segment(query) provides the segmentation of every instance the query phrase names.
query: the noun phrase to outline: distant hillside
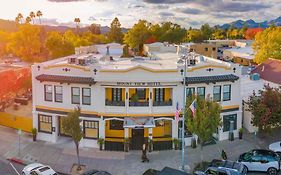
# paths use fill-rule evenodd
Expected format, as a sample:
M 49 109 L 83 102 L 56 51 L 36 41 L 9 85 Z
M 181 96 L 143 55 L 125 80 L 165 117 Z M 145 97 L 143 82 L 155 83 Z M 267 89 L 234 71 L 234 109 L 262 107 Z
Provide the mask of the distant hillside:
M 0 19 L 0 30 L 8 32 L 14 32 L 18 30 L 18 26 L 17 26 L 16 22 L 13 21 Z M 55 31 L 64 32 L 71 29 L 71 30 L 75 30 L 75 28 L 73 28 L 66 26 L 58 26 L 44 25 L 44 28 L 48 31 Z M 110 29 L 108 26 L 101 26 L 101 33 L 104 34 L 108 33 Z M 83 31 L 83 32 L 88 30 L 88 25 L 87 27 L 83 27 L 79 30 Z M 122 30 L 125 34 L 128 30 L 127 28 L 122 28 Z
M 233 26 L 235 28 L 243 28 L 243 26 L 247 26 L 249 28 L 259 28 L 257 27 L 265 28 L 269 27 L 271 25 L 281 26 L 281 16 L 273 20 L 260 22 L 260 23 L 253 21 L 255 20 L 250 19 L 245 21 L 243 20 L 239 20 L 229 23 L 224 24 L 222 25 L 218 25 L 217 27 L 225 29 L 231 28 L 229 27 Z

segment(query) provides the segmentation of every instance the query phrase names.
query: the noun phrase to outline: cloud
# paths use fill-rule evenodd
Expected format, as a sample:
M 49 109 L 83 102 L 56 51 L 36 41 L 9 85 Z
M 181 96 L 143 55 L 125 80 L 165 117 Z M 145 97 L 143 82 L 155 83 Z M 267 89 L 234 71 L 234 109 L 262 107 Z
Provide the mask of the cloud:
M 162 17 L 169 17 L 174 16 L 174 14 L 169 12 L 159 12 L 158 14 Z
M 185 7 L 187 8 L 175 8 L 175 11 L 177 11 L 181 12 L 185 14 L 200 14 L 203 12 L 201 10 L 193 8 Z
M 190 2 L 190 0 L 145 0 L 143 1 L 147 3 L 158 4 L 170 4 L 181 3 Z
M 61 3 L 66 2 L 73 2 L 84 1 L 86 0 L 49 0 L 47 1 L 54 2 L 63 2 Z
M 250 2 L 230 1 L 232 2 L 226 2 L 218 4 L 216 5 L 218 6 L 214 6 L 214 9 L 223 11 L 227 12 L 242 12 L 257 11 L 263 9 L 270 8 L 271 6 L 272 5 L 262 3 Z

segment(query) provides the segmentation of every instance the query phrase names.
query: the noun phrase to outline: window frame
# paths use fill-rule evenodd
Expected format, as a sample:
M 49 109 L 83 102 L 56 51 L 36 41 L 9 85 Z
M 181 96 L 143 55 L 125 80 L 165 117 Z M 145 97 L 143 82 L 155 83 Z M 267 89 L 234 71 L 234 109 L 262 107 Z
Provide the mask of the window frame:
M 53 100 L 53 86 L 51 85 L 44 85 L 44 100 L 50 102 L 54 101 Z M 51 99 L 50 100 L 46 98 L 48 96 L 45 94 L 51 94 Z M 47 92 L 47 87 L 51 87 L 51 92 Z
M 82 88 L 82 104 L 85 105 L 91 105 L 91 88 L 84 88 L 86 87 Z M 89 90 L 89 96 L 85 96 L 84 91 L 85 90 Z M 84 99 L 85 98 L 89 98 L 89 103 L 86 103 Z
M 136 88 L 136 93 L 138 97 L 139 100 L 146 100 L 146 88 Z M 138 90 L 139 92 L 143 90 L 143 95 L 142 93 L 143 97 L 139 96 Z
M 187 97 L 192 97 L 192 95 L 196 93 L 195 91 L 195 87 L 186 87 L 186 97 L 189 98 Z M 192 93 L 191 94 L 190 96 L 188 92 L 189 92 L 189 89 L 190 89 Z
M 79 87 L 71 87 L 71 103 L 73 104 L 80 104 L 81 102 L 81 98 L 80 100 L 81 96 L 80 89 Z M 79 95 L 75 95 L 73 94 L 73 90 L 77 88 L 79 91 Z M 75 99 L 73 97 L 75 96 L 79 96 L 78 100 L 79 98 L 79 102 L 77 103 L 76 102 L 74 103 L 73 99 Z
M 99 137 L 99 121 L 87 120 L 83 120 L 83 138 L 88 139 L 98 139 Z M 86 134 L 86 130 L 87 128 L 90 129 L 96 129 L 97 131 L 97 137 L 87 137 Z M 97 123 L 97 128 L 88 127 L 86 127 L 85 123 L 88 122 L 92 122 Z
M 53 126 L 52 123 L 53 125 L 52 116 L 50 115 L 38 114 L 37 118 L 38 116 L 38 132 L 49 134 L 52 134 L 52 130 Z M 43 117 L 45 117 L 49 119 L 47 120 L 48 122 L 42 121 L 44 122 L 42 123 L 47 123 L 51 124 L 51 131 L 45 131 L 41 130 L 41 126 L 40 128 L 41 124 L 41 120 L 40 119 L 41 115 Z M 50 120 L 51 122 L 48 121 Z
M 122 88 L 112 88 L 112 101 L 115 102 L 122 102 L 122 94 L 123 96 L 122 92 Z
M 221 100 L 221 89 L 222 91 L 221 85 L 215 85 L 217 86 L 213 86 L 213 101 L 216 102 L 221 102 L 222 98 Z M 219 91 L 220 89 L 219 93 L 214 94 L 216 93 L 214 93 L 216 87 L 218 87 L 220 88 Z M 215 100 L 214 96 L 215 98 L 215 94 L 216 96 L 218 94 L 219 94 L 219 98 L 220 96 L 219 100 Z
M 124 130 L 124 121 L 118 120 L 109 120 L 109 130 Z M 113 128 L 113 123 L 111 122 L 122 122 L 123 124 L 122 125 L 122 129 L 121 127 L 116 129 L 117 128 Z
M 197 87 L 197 89 L 195 90 L 197 90 L 196 94 L 203 99 L 207 98 L 206 97 L 206 88 L 204 87 Z M 198 91 L 199 93 L 198 89 L 203 89 L 204 91 L 204 98 L 203 95 L 199 95 Z
M 223 101 L 230 101 L 231 99 L 231 84 L 226 84 L 228 85 L 223 85 Z M 225 92 L 224 89 L 224 88 L 228 86 L 229 88 L 229 92 Z M 229 97 L 230 98 L 225 99 L 224 96 L 225 98 L 225 94 L 229 94 L 228 98 Z
M 54 89 L 54 98 L 55 102 L 63 103 L 63 87 L 61 86 L 56 86 L 55 84 Z M 57 92 L 56 88 L 60 87 L 61 89 L 61 93 L 57 93 Z M 57 95 L 61 95 L 61 101 L 57 100 Z
M 226 126 L 225 123 L 226 125 L 225 118 L 227 117 L 234 117 L 234 126 L 233 131 L 237 130 L 237 118 L 238 118 L 237 114 L 229 114 L 227 115 L 223 115 L 223 122 L 222 120 L 223 128 L 223 132 L 230 132 L 230 123 L 227 124 L 229 125 L 228 130 L 225 128 L 228 128 L 224 126 Z M 228 121 L 230 121 L 229 118 L 228 119 Z
M 165 100 L 165 88 L 154 88 L 154 101 L 157 102 L 164 102 Z

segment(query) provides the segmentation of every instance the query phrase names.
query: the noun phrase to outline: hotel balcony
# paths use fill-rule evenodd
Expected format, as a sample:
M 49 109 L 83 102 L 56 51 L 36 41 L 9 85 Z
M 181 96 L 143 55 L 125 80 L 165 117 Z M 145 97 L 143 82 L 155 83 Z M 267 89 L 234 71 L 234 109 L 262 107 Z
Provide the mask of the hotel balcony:
M 106 106 L 125 106 L 125 101 L 112 101 L 106 100 L 105 103 Z

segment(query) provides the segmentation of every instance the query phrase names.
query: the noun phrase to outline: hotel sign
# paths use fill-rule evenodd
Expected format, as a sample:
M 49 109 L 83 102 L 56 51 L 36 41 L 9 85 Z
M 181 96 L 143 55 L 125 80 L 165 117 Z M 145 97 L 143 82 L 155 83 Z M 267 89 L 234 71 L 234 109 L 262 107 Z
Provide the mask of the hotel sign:
M 161 83 L 159 82 L 117 82 L 117 85 L 120 86 L 144 86 L 142 87 L 150 86 L 154 86 L 156 87 L 161 85 Z

